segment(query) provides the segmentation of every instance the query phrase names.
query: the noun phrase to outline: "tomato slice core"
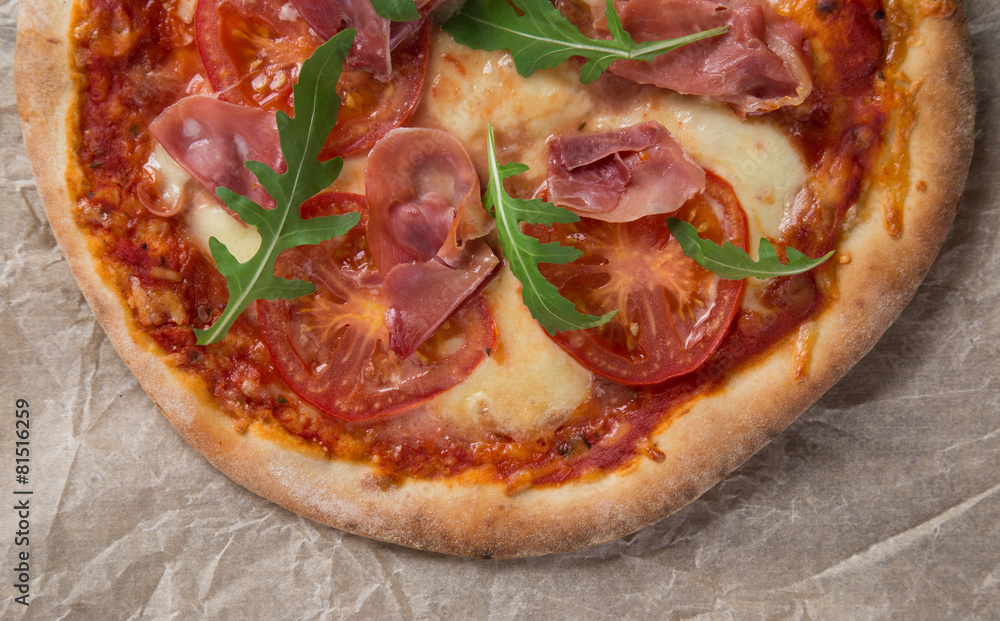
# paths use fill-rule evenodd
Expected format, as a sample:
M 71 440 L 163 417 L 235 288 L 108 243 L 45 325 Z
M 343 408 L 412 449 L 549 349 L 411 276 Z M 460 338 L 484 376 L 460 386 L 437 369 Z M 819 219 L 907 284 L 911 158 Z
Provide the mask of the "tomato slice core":
M 310 281 L 318 287 L 316 293 L 292 300 L 256 301 L 256 307 L 263 338 L 279 372 L 299 396 L 333 417 L 354 421 L 384 417 L 414 406 L 457 384 L 468 376 L 495 346 L 497 335 L 495 323 L 484 299 L 478 294 L 461 307 L 413 354 L 402 360 L 390 350 L 384 312 L 390 307 L 379 290 L 383 281 L 375 269 L 365 242 L 364 217 L 361 224 L 342 237 L 315 245 L 297 247 L 283 252 L 276 265 L 277 276 Z M 320 195 L 303 205 L 303 217 L 366 210 L 363 196 L 328 192 Z
M 196 34 L 199 52 L 213 89 L 227 102 L 292 113 L 292 90 L 302 63 L 323 42 L 297 13 L 290 9 L 291 4 L 280 0 L 198 0 Z M 336 126 L 328 138 L 321 154 L 322 159 L 346 155 L 369 147 L 390 130 L 400 125 L 407 119 L 420 98 L 426 69 L 428 49 L 428 29 L 426 25 L 396 45 L 391 54 L 394 71 L 387 81 L 378 80 L 369 72 L 345 67 L 336 88 L 342 101 Z
M 655 215 L 624 223 L 610 223 L 584 218 L 577 222 L 548 228 L 536 226 L 528 230 L 542 241 L 575 246 L 584 252 L 580 260 L 564 265 L 542 264 L 539 271 L 583 312 L 596 316 L 618 309 L 613 320 L 597 328 L 557 333 L 553 338 L 562 348 L 594 373 L 621 383 L 636 385 L 653 384 L 690 372 L 701 366 L 718 346 L 736 315 L 743 289 L 743 281 L 725 281 L 685 256 L 666 225 L 667 215 Z M 688 201 L 681 209 L 671 215 L 694 224 L 702 237 L 747 248 L 747 219 L 730 185 L 709 172 L 706 191 Z

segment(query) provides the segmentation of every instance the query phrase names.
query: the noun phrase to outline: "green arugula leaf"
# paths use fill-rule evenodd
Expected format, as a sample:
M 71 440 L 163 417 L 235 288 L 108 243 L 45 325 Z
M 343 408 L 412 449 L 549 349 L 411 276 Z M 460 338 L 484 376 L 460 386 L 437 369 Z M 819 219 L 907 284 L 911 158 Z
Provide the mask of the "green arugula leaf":
M 617 59 L 649 61 L 662 54 L 692 42 L 724 33 L 727 27 L 716 28 L 669 40 L 638 43 L 625 31 L 614 9 L 612 0 L 607 0 L 606 13 L 612 40 L 590 39 L 583 34 L 547 0 L 488 0 L 471 0 L 464 3 L 458 13 L 444 24 L 443 28 L 459 43 L 477 49 L 510 51 L 520 76 L 528 77 L 538 70 L 553 67 L 574 56 L 585 57 L 587 61 L 581 69 L 580 80 L 585 84 L 593 81 Z
M 827 261 L 834 254 L 834 250 L 821 257 L 814 259 L 789 246 L 786 250 L 788 261 L 787 265 L 781 262 L 772 243 L 767 238 L 761 238 L 758 252 L 759 260 L 755 263 L 750 255 L 730 242 L 726 242 L 722 247 L 712 241 L 700 238 L 695 227 L 689 223 L 675 218 L 668 218 L 668 227 L 681 246 L 684 254 L 722 278 L 729 280 L 739 280 L 749 277 L 764 279 L 779 276 L 788 276 L 808 271 Z
M 221 340 L 241 313 L 256 299 L 290 299 L 312 293 L 316 286 L 304 281 L 279 278 L 274 274 L 276 258 L 284 250 L 304 244 L 316 244 L 346 233 L 358 223 L 360 217 L 357 213 L 329 216 L 305 220 L 298 214 L 301 204 L 331 184 L 340 173 L 342 166 L 340 157 L 319 163 L 319 152 L 335 123 L 340 104 L 335 87 L 355 34 L 355 30 L 344 30 L 321 46 L 303 63 L 298 80 L 293 88 L 295 117 L 291 118 L 283 112 L 277 112 L 277 123 L 281 147 L 287 166 L 286 173 L 278 173 L 263 163 L 250 161 L 245 164 L 276 202 L 275 209 L 265 209 L 250 199 L 223 187 L 218 188 L 217 195 L 249 225 L 255 226 L 262 240 L 261 245 L 252 258 L 245 263 L 238 262 L 224 244 L 214 237 L 210 239 L 210 250 L 219 270 L 227 280 L 229 300 L 218 320 L 206 330 L 195 330 L 198 344 L 205 345 Z
M 566 264 L 582 256 L 581 250 L 556 243 L 542 243 L 521 231 L 520 223 L 551 225 L 556 222 L 567 223 L 578 221 L 579 217 L 570 211 L 538 199 L 523 200 L 511 197 L 504 191 L 503 180 L 528 170 L 527 166 L 513 161 L 501 166 L 497 160 L 494 138 L 494 129 L 491 124 L 488 128 L 488 150 L 489 180 L 483 203 L 495 218 L 502 250 L 511 270 L 522 286 L 522 300 L 533 316 L 551 336 L 557 332 L 596 327 L 609 321 L 617 311 L 598 317 L 578 312 L 572 302 L 560 295 L 557 288 L 545 279 L 538 270 L 538 263 Z
M 377 14 L 381 17 L 388 20 L 401 22 L 415 20 L 421 17 L 416 7 L 414 0 L 372 0 L 372 4 Z

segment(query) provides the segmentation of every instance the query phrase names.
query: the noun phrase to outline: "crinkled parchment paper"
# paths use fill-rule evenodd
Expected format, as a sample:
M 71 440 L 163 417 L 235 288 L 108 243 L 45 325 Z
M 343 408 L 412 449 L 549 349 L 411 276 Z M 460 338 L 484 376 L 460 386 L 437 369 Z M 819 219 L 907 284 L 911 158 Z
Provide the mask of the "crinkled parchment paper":
M 944 250 L 912 304 L 867 357 L 781 436 L 722 483 L 679 513 L 634 536 L 578 553 L 503 562 L 446 557 L 378 543 L 312 523 L 236 486 L 185 445 L 150 402 L 113 350 L 79 292 L 46 223 L 21 142 L 11 78 L 17 3 L 0 2 L 0 310 L 0 366 L 0 616 L 4 619 L 169 619 L 444 618 L 875 619 L 1000 619 L 1000 104 L 1000 2 L 970 0 L 979 103 L 976 154 L 965 200 Z M 14 495 L 14 402 L 20 397 L 31 405 L 30 608 L 14 603 Z

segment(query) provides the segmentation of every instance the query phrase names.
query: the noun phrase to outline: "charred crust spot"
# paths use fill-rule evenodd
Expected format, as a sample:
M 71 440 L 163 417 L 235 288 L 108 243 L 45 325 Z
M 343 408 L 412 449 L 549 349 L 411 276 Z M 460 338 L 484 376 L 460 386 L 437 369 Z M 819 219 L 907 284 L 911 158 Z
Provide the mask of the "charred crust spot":
M 816 12 L 818 16 L 825 19 L 840 9 L 840 4 L 838 0 L 820 0 L 816 6 Z
M 689 483 L 690 484 L 685 485 L 680 495 L 682 504 L 686 504 L 689 503 L 696 499 L 700 494 L 700 490 L 695 486 Z

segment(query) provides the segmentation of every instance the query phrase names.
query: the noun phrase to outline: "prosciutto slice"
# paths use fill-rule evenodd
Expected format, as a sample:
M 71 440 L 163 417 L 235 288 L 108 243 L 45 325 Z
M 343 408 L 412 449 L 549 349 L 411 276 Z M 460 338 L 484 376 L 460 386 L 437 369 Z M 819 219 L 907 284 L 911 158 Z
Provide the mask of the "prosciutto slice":
M 371 148 L 365 174 L 366 196 L 369 207 L 368 241 L 376 267 L 386 280 L 382 291 L 391 305 L 386 317 L 392 351 L 404 358 L 413 353 L 480 285 L 500 262 L 483 239 L 492 226 L 481 204 L 479 180 L 468 154 L 458 140 L 444 131 L 419 128 L 400 128 L 391 131 Z
M 392 73 L 390 54 L 390 30 L 391 22 L 379 16 L 369 0 L 292 0 L 293 5 L 310 26 L 324 39 L 329 39 L 343 28 L 348 27 L 356 29 L 357 34 L 347 59 L 348 66 L 369 71 L 379 78 L 387 79 Z
M 420 29 L 424 20 L 416 20 L 409 22 L 394 23 L 379 16 L 369 0 L 291 0 L 293 5 L 302 17 L 317 34 L 324 39 L 329 39 L 342 29 L 349 27 L 357 30 L 357 35 L 347 59 L 347 66 L 371 72 L 376 78 L 387 80 L 392 73 L 391 50 L 408 36 Z M 426 15 L 440 4 L 441 0 L 416 0 L 416 6 L 422 15 Z
M 262 109 L 236 105 L 206 96 L 189 96 L 166 108 L 150 125 L 151 133 L 166 151 L 179 165 L 200 182 L 221 202 L 215 194 L 215 189 L 220 186 L 226 187 L 253 200 L 265 208 L 274 208 L 275 202 L 258 182 L 256 177 L 244 166 L 244 162 L 251 160 L 263 162 L 279 172 L 284 172 L 285 164 L 280 148 L 275 116 Z
M 662 125 L 654 121 L 608 132 L 564 137 L 551 137 L 548 141 L 549 155 L 547 177 L 548 200 L 583 216 L 611 222 L 631 221 L 648 215 L 668 213 L 678 210 L 688 199 L 705 190 L 706 179 L 705 172 Z
M 761 0 L 630 0 L 617 5 L 625 29 L 639 42 L 667 39 L 721 26 L 730 27 L 725 34 L 695 42 L 662 55 L 650 62 L 618 61 L 609 67 L 613 73 L 640 83 L 651 84 L 687 94 L 704 95 L 728 103 L 742 116 L 767 112 L 781 107 L 800 104 L 812 90 L 812 67 L 811 48 L 798 24 L 777 14 L 768 2 Z

